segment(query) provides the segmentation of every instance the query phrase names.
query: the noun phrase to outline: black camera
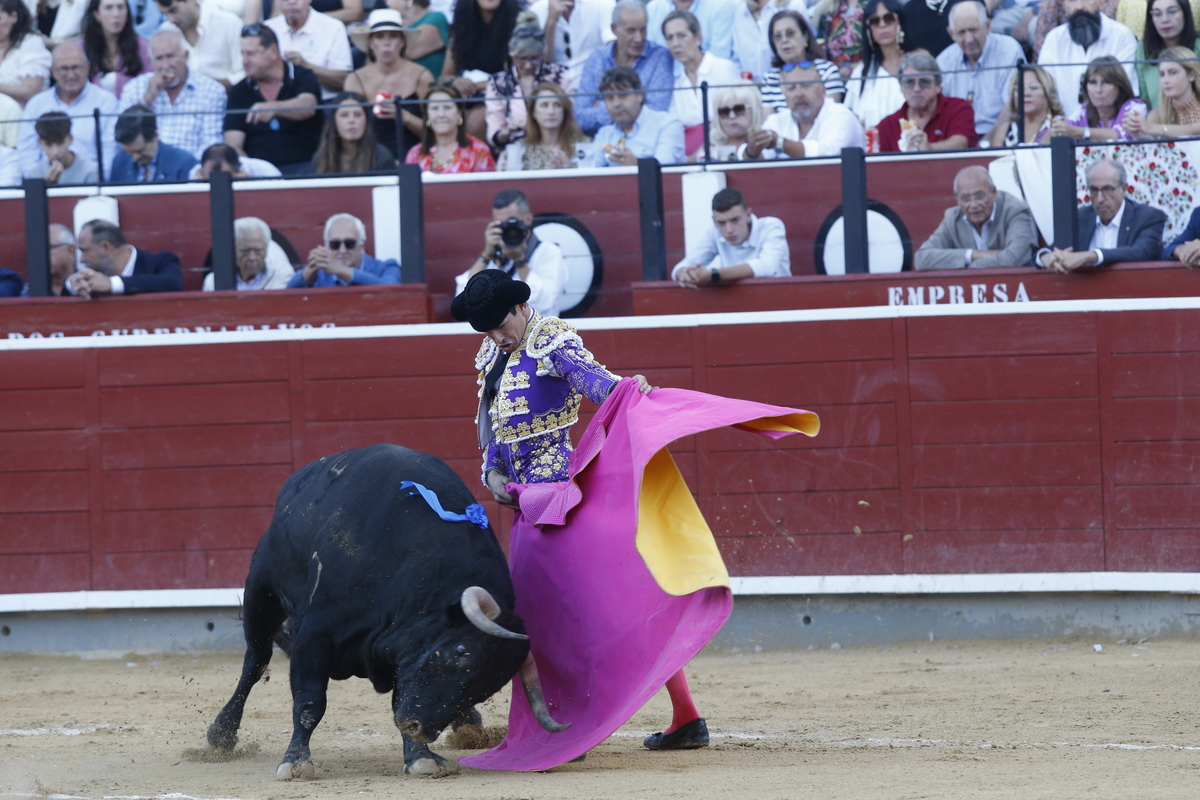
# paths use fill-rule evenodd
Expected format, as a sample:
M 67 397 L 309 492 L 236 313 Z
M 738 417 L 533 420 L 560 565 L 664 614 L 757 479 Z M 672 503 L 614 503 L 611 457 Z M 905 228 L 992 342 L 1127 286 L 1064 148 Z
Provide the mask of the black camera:
M 505 246 L 512 248 L 516 248 L 525 242 L 529 232 L 529 228 L 525 222 L 515 217 L 510 217 L 500 224 L 500 228 L 501 238 Z

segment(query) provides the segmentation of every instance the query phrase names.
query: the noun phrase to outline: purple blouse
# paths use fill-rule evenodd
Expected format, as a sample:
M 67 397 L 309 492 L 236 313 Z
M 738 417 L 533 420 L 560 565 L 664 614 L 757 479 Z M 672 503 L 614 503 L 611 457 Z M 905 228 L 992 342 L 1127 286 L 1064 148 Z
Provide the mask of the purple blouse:
M 1144 116 L 1148 114 L 1148 107 L 1142 100 L 1134 98 L 1125 102 L 1120 108 L 1114 119 L 1109 123 L 1100 122 L 1095 126 L 1090 125 L 1087 117 L 1088 105 L 1085 101 L 1081 107 L 1079 116 L 1067 122 L 1072 125 L 1083 128 L 1093 127 L 1110 129 L 1115 131 L 1119 140 L 1129 140 L 1133 138 L 1122 126 L 1123 121 L 1128 113 L 1133 110 L 1137 110 Z
M 112 93 L 119 99 L 125 85 L 137 75 L 125 75 L 123 60 L 118 53 L 115 64 L 116 78 Z M 153 67 L 148 40 L 140 36 L 138 38 L 138 52 L 142 62 L 142 70 L 140 74 L 153 71 Z M 103 73 L 98 73 L 90 79 L 92 83 L 103 88 L 102 81 Z M 84 48 L 84 40 L 81 38 L 76 41 L 80 48 Z

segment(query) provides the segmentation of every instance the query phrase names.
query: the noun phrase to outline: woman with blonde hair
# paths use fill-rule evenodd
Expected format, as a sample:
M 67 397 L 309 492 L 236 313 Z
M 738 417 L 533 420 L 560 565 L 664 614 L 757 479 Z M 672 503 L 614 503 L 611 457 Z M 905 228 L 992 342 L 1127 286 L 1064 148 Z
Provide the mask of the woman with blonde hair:
M 1200 61 L 1189 47 L 1171 47 L 1160 53 L 1158 66 L 1160 93 L 1159 105 L 1142 121 L 1139 117 L 1131 126 L 1127 121 L 1126 128 L 1133 128 L 1138 138 L 1175 138 L 1200 134 Z
M 737 150 L 747 143 L 751 134 L 761 130 L 764 118 L 762 97 L 757 85 L 750 81 L 740 81 L 732 85 L 716 89 L 712 93 L 712 101 L 715 112 L 710 122 L 711 161 L 737 160 Z M 697 157 L 703 160 L 703 151 Z
M 536 86 L 533 93 L 525 102 L 526 111 L 525 134 L 523 138 L 509 144 L 501 154 L 497 167 L 497 171 L 564 169 L 578 166 L 576 151 L 577 145 L 587 140 L 574 117 L 572 102 L 561 85 L 553 82 L 543 82 Z
M 1010 99 L 1005 111 L 1010 123 L 1006 130 L 998 126 L 992 133 L 991 145 L 1008 147 L 1043 144 L 1048 143 L 1052 120 L 1063 115 L 1063 108 L 1058 98 L 1055 80 L 1044 68 L 1035 65 L 1026 67 L 1016 72 L 1009 85 Z M 1024 139 L 1018 137 L 1018 105 L 1017 75 L 1023 75 L 1024 87 Z

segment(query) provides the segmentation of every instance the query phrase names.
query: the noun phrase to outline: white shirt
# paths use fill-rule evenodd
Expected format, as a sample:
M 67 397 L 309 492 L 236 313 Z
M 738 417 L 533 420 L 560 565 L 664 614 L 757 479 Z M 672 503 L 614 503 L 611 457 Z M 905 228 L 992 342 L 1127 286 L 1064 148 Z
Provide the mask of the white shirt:
M 44 90 L 49 84 L 52 57 L 37 33 L 33 32 L 24 36 L 20 44 L 15 48 L 11 48 L 0 63 L 0 83 L 17 83 L 27 77 L 37 77 L 43 79 L 38 91 Z M 36 24 L 36 14 L 34 18 Z
M 697 69 L 696 85 L 693 86 L 682 63 L 675 60 L 673 65 L 675 82 L 668 113 L 680 120 L 685 127 L 703 124 L 703 93 L 699 85 L 707 80 L 709 87 L 709 107 L 710 121 L 715 121 L 717 116 L 713 99 L 717 87 L 729 85 L 741 79 L 739 70 L 733 62 L 705 52 Z
M 753 81 L 761 83 L 770 67 L 772 53 L 769 43 L 768 30 L 771 18 L 781 10 L 789 9 L 799 12 L 813 29 L 809 9 L 803 0 L 768 0 L 756 21 L 745 0 L 738 0 L 734 11 L 732 35 L 732 58 L 738 65 L 739 71 L 751 73 Z
M 130 258 L 119 276 L 110 276 L 111 288 L 111 294 L 116 295 L 124 294 L 124 283 L 123 278 L 133 276 L 137 253 L 135 246 L 129 245 L 130 249 Z M 68 293 L 75 296 L 77 293 L 72 285 L 72 281 L 69 278 L 65 284 L 65 288 Z
M 854 68 L 848 81 L 844 103 L 859 119 L 867 130 L 876 127 L 883 118 L 897 111 L 906 102 L 898 80 L 880 65 L 874 76 L 863 78 L 863 66 L 860 62 Z
M 256 290 L 284 290 L 295 272 L 282 248 L 273 240 L 268 243 L 264 269 L 249 282 L 244 281 L 235 267 L 236 291 Z M 205 277 L 202 286 L 202 291 L 215 291 L 215 273 L 209 272 Z
M 741 245 L 731 245 L 720 234 L 715 225 L 707 230 L 703 243 L 686 254 L 685 258 L 673 268 L 671 276 L 674 280 L 682 269 L 696 265 L 707 266 L 716 257 L 720 256 L 720 266 L 725 267 L 749 264 L 754 277 L 787 277 L 791 275 L 789 251 L 784 223 L 777 218 L 751 216 L 750 236 Z
M 798 125 L 789 108 L 778 110 L 764 121 L 763 129 L 774 131 L 783 139 L 803 142 L 806 157 L 839 156 L 844 147 L 865 147 L 865 137 L 863 129 L 856 116 L 843 105 L 826 97 L 821 109 L 807 134 L 801 139 Z M 787 157 L 779 150 L 763 150 L 762 157 L 766 159 Z M 744 155 L 745 144 L 738 153 Z
M 0 187 L 18 187 L 22 185 L 23 177 L 19 156 L 15 148 L 0 146 Z
M 1097 259 L 1094 265 L 1100 265 L 1104 263 L 1104 249 L 1116 248 L 1119 243 L 1119 234 L 1125 208 L 1124 199 L 1117 212 L 1108 224 L 1103 224 L 1097 214 L 1096 221 L 1096 226 L 1088 247 L 1089 251 L 1095 253 Z M 1043 256 L 1051 252 L 1051 248 L 1043 248 L 1037 252 L 1035 261 L 1038 266 L 1044 268 Z
M 280 55 L 295 51 L 299 52 L 306 61 L 321 68 L 349 72 L 353 70 L 352 58 L 345 25 L 336 19 L 310 8 L 305 23 L 297 30 L 293 30 L 282 15 L 269 19 L 265 24 L 275 32 L 279 40 Z M 329 100 L 338 93 L 322 87 L 322 100 Z
M 1103 224 L 1097 214 L 1096 227 L 1088 248 L 1097 254 L 1097 265 L 1104 263 L 1103 249 L 1112 249 L 1117 247 L 1121 223 L 1125 209 L 1124 199 L 1117 212 L 1108 224 Z
M 202 2 L 196 28 L 198 38 L 194 47 L 184 38 L 184 46 L 189 54 L 188 69 L 218 81 L 225 81 L 232 85 L 241 81 L 245 76 L 240 54 L 240 34 L 242 27 L 241 18 L 208 2 Z M 165 22 L 162 29 L 179 30 L 171 22 Z
M 1139 86 L 1133 62 L 1136 55 L 1137 41 L 1134 35 L 1126 26 L 1111 19 L 1101 12 L 1101 32 L 1099 40 L 1086 50 L 1070 39 L 1067 23 L 1051 30 L 1046 36 L 1037 62 L 1048 71 L 1055 81 L 1065 117 L 1069 119 L 1078 116 L 1081 107 L 1078 98 L 1078 88 L 1088 62 L 1100 56 L 1111 55 L 1121 62 L 1130 80 L 1134 96 L 1138 96 Z M 1057 64 L 1071 64 L 1074 66 L 1053 66 Z
M 530 289 L 529 305 L 544 316 L 559 316 L 562 297 L 567 284 L 568 272 L 561 247 L 553 242 L 541 241 L 528 261 L 529 271 L 525 281 Z M 457 276 L 455 296 L 462 292 L 470 276 L 469 270 Z M 514 279 L 521 280 L 514 269 L 510 274 Z M 505 263 L 504 268 L 511 268 L 512 261 Z M 502 268 L 493 264 L 487 268 Z
M 554 37 L 554 63 L 567 66 L 573 84 L 578 86 L 582 77 L 583 66 L 590 54 L 599 47 L 615 40 L 615 35 L 612 31 L 611 22 L 615 0 L 577 0 L 569 19 L 559 19 L 556 23 Z M 548 0 L 539 0 L 529 5 L 529 10 L 537 15 L 540 26 L 545 29 L 549 14 Z

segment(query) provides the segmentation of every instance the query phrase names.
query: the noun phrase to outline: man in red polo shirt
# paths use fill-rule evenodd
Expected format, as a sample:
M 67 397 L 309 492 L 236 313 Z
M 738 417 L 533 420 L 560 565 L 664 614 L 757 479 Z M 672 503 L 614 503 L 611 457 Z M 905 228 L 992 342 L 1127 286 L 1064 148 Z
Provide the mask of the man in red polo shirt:
M 936 59 L 924 52 L 907 54 L 901 62 L 899 79 L 906 102 L 897 111 L 881 120 L 878 126 L 881 152 L 948 150 L 976 147 L 978 139 L 975 129 L 974 111 L 970 103 L 963 99 L 943 95 L 941 91 L 941 74 Z

